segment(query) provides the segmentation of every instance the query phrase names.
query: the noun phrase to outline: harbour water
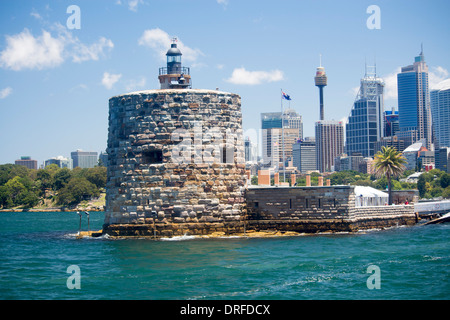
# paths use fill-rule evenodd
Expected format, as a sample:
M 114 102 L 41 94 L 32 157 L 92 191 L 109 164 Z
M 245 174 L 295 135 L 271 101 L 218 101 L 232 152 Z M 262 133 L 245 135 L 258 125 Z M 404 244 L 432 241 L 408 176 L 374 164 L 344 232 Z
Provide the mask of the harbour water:
M 188 236 L 160 241 L 142 239 L 124 240 L 112 240 L 104 237 L 76 239 L 80 219 L 75 212 L 59 213 L 0 213 L 0 300 L 19 299 L 136 299 L 251 300 L 269 299 L 273 300 L 336 299 L 398 299 L 445 300 L 450 298 L 450 248 L 449 244 L 450 224 L 402 227 L 352 234 L 327 234 L 272 238 L 239 238 L 197 239 Z M 100 230 L 103 223 L 104 212 L 91 212 L 90 217 L 90 230 Z M 72 277 L 71 266 L 77 266 L 79 270 L 77 281 L 79 288 L 69 289 Z M 379 288 L 368 289 L 376 274 Z M 87 231 L 87 216 L 83 215 L 82 230 Z M 378 267 L 379 273 L 370 273 L 372 266 Z

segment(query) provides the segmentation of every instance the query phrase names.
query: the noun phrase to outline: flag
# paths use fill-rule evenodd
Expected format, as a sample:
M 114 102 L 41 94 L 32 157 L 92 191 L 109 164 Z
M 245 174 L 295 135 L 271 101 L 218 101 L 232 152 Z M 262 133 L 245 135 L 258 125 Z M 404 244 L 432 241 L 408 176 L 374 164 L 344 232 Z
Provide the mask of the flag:
M 286 99 L 287 100 L 291 100 L 290 96 L 286 94 L 286 93 L 282 91 L 282 98 Z

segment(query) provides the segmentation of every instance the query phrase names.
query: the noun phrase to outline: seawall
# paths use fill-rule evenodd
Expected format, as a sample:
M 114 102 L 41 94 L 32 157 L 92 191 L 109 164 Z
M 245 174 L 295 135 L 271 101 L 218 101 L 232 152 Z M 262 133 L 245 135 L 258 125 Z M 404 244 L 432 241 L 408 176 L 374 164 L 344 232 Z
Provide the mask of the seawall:
M 379 229 L 403 225 L 413 225 L 418 221 L 412 205 L 355 207 L 354 186 L 332 186 L 330 187 L 278 187 L 250 188 L 245 191 L 245 207 L 240 220 L 215 222 L 171 222 L 155 219 L 154 223 L 144 224 L 130 224 L 110 225 L 103 231 L 112 236 L 125 237 L 145 237 L 156 238 L 189 235 L 205 236 L 217 234 L 226 235 L 242 234 L 246 232 L 269 232 L 290 233 L 353 232 L 375 228 Z

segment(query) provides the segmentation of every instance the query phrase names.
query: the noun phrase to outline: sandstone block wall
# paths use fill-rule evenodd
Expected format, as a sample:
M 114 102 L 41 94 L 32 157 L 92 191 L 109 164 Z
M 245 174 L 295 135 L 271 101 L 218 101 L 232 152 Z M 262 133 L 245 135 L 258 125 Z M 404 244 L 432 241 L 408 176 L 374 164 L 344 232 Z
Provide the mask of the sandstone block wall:
M 257 188 L 251 187 L 246 191 L 247 215 L 247 220 L 265 220 L 269 219 L 284 220 L 291 219 L 295 220 L 304 219 L 344 219 L 348 217 L 349 208 L 354 207 L 355 203 L 355 198 L 353 188 L 348 186 L 333 186 L 331 187 L 294 187 L 290 188 L 276 187 Z
M 239 221 L 245 205 L 243 195 L 246 181 L 242 127 L 241 101 L 237 94 L 208 90 L 185 89 L 183 90 L 152 90 L 136 92 L 112 97 L 109 101 L 109 124 L 107 152 L 109 159 L 104 230 L 112 229 L 114 225 L 141 225 L 159 223 L 199 223 L 208 222 Z
M 400 225 L 413 225 L 418 221 L 412 205 L 388 206 L 355 207 L 354 186 L 327 186 L 325 187 L 304 187 L 282 188 L 269 187 L 263 188 L 249 188 L 246 193 L 247 214 L 246 219 L 249 228 L 253 228 L 258 230 L 269 229 L 303 232 L 348 231 L 353 231 L 376 228 L 382 228 Z

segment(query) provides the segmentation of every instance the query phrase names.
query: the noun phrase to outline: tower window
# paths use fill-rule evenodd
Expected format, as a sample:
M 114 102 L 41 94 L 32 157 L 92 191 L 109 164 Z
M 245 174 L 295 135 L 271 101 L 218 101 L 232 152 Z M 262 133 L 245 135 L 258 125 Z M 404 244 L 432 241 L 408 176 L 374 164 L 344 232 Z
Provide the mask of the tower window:
M 162 158 L 163 158 L 162 154 L 162 150 L 152 150 L 150 151 L 144 151 L 142 154 L 142 159 L 144 164 L 155 164 L 162 163 Z

